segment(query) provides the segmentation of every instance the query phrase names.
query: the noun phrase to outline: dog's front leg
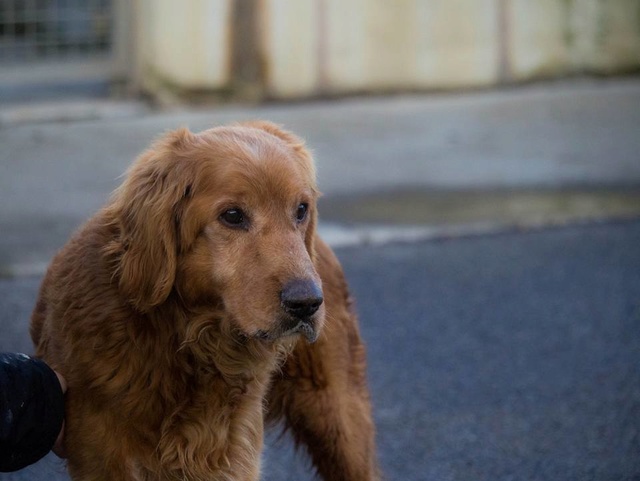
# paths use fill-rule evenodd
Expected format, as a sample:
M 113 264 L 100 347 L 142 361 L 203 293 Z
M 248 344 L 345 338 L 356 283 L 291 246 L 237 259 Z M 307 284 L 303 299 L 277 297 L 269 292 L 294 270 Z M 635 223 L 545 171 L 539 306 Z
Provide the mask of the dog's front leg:
M 363 345 L 351 338 L 350 359 L 339 358 L 341 365 L 333 365 L 336 360 L 334 349 L 325 342 L 310 346 L 300 346 L 288 360 L 281 374 L 276 375 L 269 400 L 269 416 L 272 421 L 283 419 L 287 428 L 291 431 L 297 444 L 305 446 L 319 474 L 327 481 L 372 481 L 380 479 L 377 466 L 374 438 L 375 434 L 365 376 L 365 357 Z

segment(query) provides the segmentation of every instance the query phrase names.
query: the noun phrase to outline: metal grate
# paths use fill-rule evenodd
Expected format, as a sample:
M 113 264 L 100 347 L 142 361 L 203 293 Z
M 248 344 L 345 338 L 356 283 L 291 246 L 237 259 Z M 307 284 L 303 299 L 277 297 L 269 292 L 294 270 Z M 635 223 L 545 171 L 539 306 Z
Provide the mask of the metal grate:
M 101 57 L 109 55 L 112 48 L 113 12 L 112 0 L 0 0 L 0 64 L 21 64 L 44 60 L 81 59 Z

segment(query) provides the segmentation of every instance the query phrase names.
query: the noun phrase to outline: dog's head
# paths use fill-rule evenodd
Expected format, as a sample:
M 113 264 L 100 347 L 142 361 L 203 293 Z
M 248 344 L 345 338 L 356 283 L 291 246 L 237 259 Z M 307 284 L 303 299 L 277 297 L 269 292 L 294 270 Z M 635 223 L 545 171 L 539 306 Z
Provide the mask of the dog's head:
M 147 312 L 162 305 L 172 295 L 188 307 L 213 305 L 222 310 L 234 329 L 248 337 L 272 340 L 298 333 L 314 342 L 323 323 L 324 311 L 321 281 L 314 267 L 314 246 L 317 191 L 312 158 L 299 138 L 267 122 L 254 122 L 227 127 L 219 127 L 195 134 L 183 129 L 168 134 L 137 159 L 128 172 L 125 181 L 115 193 L 109 209 L 117 225 L 117 237 L 108 248 L 109 254 L 114 255 L 120 291 L 138 311 Z

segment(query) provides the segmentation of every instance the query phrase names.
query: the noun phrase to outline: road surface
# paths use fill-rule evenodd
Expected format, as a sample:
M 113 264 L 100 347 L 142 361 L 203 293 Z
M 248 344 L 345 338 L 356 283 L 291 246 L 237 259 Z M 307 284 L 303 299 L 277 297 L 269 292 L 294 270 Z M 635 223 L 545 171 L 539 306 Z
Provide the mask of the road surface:
M 596 480 L 640 480 L 640 221 L 599 224 L 412 243 L 343 248 L 337 251 L 358 302 L 363 335 L 368 345 L 370 383 L 375 407 L 380 461 L 388 481 Z M 31 352 L 27 332 L 27 319 L 35 298 L 39 277 L 0 279 L 0 350 Z M 286 439 L 277 442 L 270 436 L 264 464 L 264 481 L 303 481 L 313 479 L 304 457 L 294 455 Z M 20 473 L 0 475 L 0 480 L 59 481 L 68 480 L 59 461 L 47 459 Z

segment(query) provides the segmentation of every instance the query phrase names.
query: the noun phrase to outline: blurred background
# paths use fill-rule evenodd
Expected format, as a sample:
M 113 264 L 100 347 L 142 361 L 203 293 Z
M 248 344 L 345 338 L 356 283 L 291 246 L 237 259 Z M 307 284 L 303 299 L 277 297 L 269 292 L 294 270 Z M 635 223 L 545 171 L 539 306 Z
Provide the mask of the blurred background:
M 640 471 L 640 0 L 0 0 L 0 350 L 32 352 L 28 331 L 29 316 L 49 260 L 77 227 L 105 203 L 131 161 L 161 133 L 185 125 L 194 131 L 256 117 L 278 122 L 305 138 L 316 159 L 321 191 L 320 232 L 337 251 L 356 297 L 369 353 L 369 371 L 381 464 L 388 480 L 639 480 Z M 273 435 L 267 443 L 264 480 L 311 480 L 307 463 Z M 67 480 L 63 464 L 50 457 L 21 473 L 0 474 L 1 480 Z
M 358 0 L 305 0 L 293 2 L 282 0 L 190 0 L 182 3 L 169 0 L 1 0 L 0 5 L 0 96 L 4 101 L 33 100 L 43 95 L 147 95 L 157 100 L 246 99 L 300 99 L 336 95 L 485 87 L 581 74 L 609 75 L 639 71 L 640 30 L 638 0 L 399 0 L 394 2 Z
M 30 213 L 47 225 L 56 214 L 57 246 L 77 224 L 102 203 L 129 162 L 160 132 L 185 124 L 197 131 L 227 121 L 266 117 L 300 132 L 319 156 L 324 216 L 340 239 L 354 239 L 337 228 L 349 224 L 455 225 L 488 227 L 555 223 L 579 219 L 634 216 L 640 209 L 639 120 L 640 0 L 400 0 L 392 2 L 363 0 L 188 0 L 0 0 L 0 127 L 6 152 L 15 141 L 15 153 L 4 162 L 20 164 L 4 168 L 4 224 L 14 227 Z M 45 264 L 50 253 L 29 255 L 11 264 Z M 111 129 L 111 138 L 91 129 L 87 122 L 103 120 L 102 131 Z M 65 191 L 52 190 L 51 175 L 64 177 Z M 76 129 L 90 129 L 81 136 L 59 122 L 75 122 Z M 42 128 L 49 129 L 58 141 L 47 140 Z M 65 198 L 74 195 L 74 208 Z

